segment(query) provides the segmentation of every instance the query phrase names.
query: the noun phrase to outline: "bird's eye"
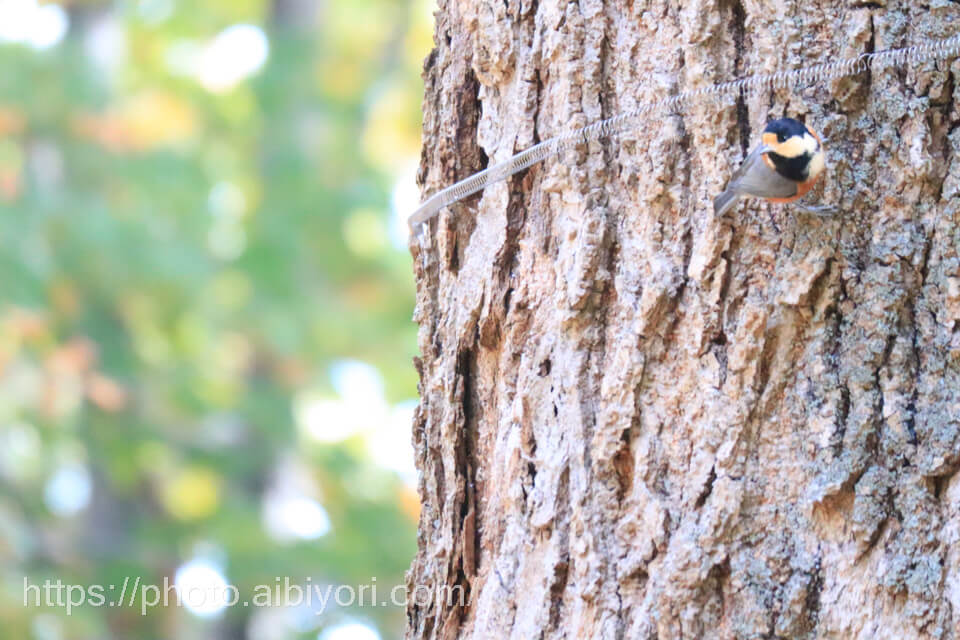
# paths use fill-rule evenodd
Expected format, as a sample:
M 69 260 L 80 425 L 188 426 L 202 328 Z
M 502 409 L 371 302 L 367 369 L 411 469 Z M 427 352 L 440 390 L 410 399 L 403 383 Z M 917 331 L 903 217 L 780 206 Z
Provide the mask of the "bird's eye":
M 785 133 L 781 132 L 777 134 L 777 138 L 778 142 L 782 143 L 786 141 L 787 137 Z

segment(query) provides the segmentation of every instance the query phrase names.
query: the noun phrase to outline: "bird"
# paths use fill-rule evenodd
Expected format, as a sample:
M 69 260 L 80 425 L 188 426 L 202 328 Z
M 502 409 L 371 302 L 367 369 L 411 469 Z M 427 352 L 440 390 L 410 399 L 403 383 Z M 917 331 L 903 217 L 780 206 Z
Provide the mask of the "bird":
M 825 169 L 825 157 L 820 137 L 811 129 L 796 119 L 785 117 L 770 121 L 763 132 L 760 144 L 754 148 L 731 178 L 725 190 L 713 200 L 715 215 L 721 216 L 733 207 L 741 197 L 757 197 L 771 202 L 784 203 L 794 202 L 809 192 Z M 810 210 L 822 211 L 826 209 L 806 207 Z

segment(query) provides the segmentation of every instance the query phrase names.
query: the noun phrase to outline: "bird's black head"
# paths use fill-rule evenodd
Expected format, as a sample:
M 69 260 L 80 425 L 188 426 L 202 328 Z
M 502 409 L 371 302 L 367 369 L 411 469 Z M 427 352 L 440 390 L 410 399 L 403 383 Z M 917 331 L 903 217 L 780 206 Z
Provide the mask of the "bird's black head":
M 801 182 L 817 175 L 823 169 L 824 159 L 819 140 L 815 134 L 801 122 L 791 118 L 782 118 L 769 122 L 761 138 L 762 142 L 768 149 L 764 155 L 768 165 L 781 175 L 797 182 Z
M 776 145 L 781 144 L 787 141 L 792 137 L 796 136 L 802 139 L 808 132 L 807 127 L 802 123 L 792 118 L 781 118 L 769 122 L 764 131 L 763 142 L 776 149 Z

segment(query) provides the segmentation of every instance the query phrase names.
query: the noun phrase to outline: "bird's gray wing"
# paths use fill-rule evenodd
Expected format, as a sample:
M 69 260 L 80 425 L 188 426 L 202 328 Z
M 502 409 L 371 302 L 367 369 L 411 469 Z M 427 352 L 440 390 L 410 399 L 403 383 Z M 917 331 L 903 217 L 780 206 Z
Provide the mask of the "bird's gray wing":
M 763 198 L 785 198 L 794 196 L 797 192 L 797 183 L 782 176 L 767 166 L 762 157 L 761 147 L 757 146 L 748 156 L 740 167 L 731 178 L 727 190 L 746 195 L 750 195 Z

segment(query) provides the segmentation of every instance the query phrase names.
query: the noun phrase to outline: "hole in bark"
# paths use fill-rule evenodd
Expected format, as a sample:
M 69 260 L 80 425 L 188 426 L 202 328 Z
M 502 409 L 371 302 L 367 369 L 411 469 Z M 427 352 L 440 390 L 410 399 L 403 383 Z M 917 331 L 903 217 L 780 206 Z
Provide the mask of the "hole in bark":
M 906 415 L 904 422 L 906 428 L 909 435 L 909 443 L 915 446 L 918 442 L 915 428 L 916 412 L 916 400 L 917 392 L 915 388 L 914 395 L 905 408 Z
M 929 478 L 933 496 L 936 500 L 940 500 L 945 490 L 956 472 L 954 468 L 949 471 L 941 475 L 931 476 Z
M 462 405 L 465 422 L 469 423 L 472 417 L 472 375 L 471 367 L 472 353 L 470 349 L 465 349 L 458 354 L 458 358 L 456 371 L 461 379 Z
M 720 333 L 711 341 L 712 346 L 712 350 L 720 366 L 719 381 L 721 388 L 725 383 L 727 377 L 728 365 L 727 346 L 728 340 L 725 332 L 721 329 Z
M 837 409 L 835 453 L 837 456 L 842 451 L 844 438 L 851 405 L 850 392 L 848 387 L 844 384 L 840 389 L 840 397 Z
M 554 580 L 550 590 L 551 599 L 549 619 L 549 629 L 556 629 L 559 623 L 564 591 L 567 584 L 569 571 L 569 563 L 563 560 L 554 567 Z
M 731 566 L 729 556 L 721 563 L 713 566 L 709 571 L 707 581 L 713 583 L 713 589 L 719 604 L 720 613 L 722 618 L 725 608 L 724 585 L 729 581 L 731 574 Z
M 552 367 L 552 361 L 548 358 L 541 362 L 539 367 L 538 374 L 540 377 L 544 377 L 550 374 Z
M 703 506 L 712 492 L 713 486 L 716 479 L 715 466 L 711 468 L 705 487 L 695 502 L 695 508 L 699 509 Z
M 480 161 L 480 169 L 481 171 L 487 168 L 489 163 L 489 159 L 488 156 L 483 148 L 477 145 L 477 150 L 479 155 Z M 482 112 L 482 109 L 479 110 Z
M 807 298 L 812 309 L 816 309 L 819 305 L 820 298 L 827 293 L 829 289 L 829 285 L 832 280 L 832 272 L 835 261 L 833 257 L 828 258 L 824 269 L 811 285 Z
M 746 27 L 746 13 L 741 1 L 734 1 L 732 5 L 732 17 L 733 37 L 735 45 L 735 56 L 734 67 L 737 76 L 741 75 L 745 47 Z M 743 93 L 741 92 L 737 99 L 736 107 L 737 119 L 741 148 L 745 158 L 749 152 L 751 141 L 751 132 L 748 107 Z
M 821 596 L 823 585 L 820 558 L 818 557 L 811 576 L 811 580 L 808 586 L 805 601 L 805 609 L 808 616 L 809 628 L 814 628 L 818 625 L 821 603 Z
M 455 274 L 458 273 L 460 266 L 460 249 L 459 238 L 456 238 L 451 252 L 449 263 L 449 270 Z
M 634 466 L 634 462 L 630 444 L 630 437 L 632 426 L 622 432 L 620 438 L 620 446 L 613 458 L 613 463 L 618 479 L 619 488 L 618 493 L 618 500 L 622 501 L 624 496 L 631 486 L 633 482 Z

